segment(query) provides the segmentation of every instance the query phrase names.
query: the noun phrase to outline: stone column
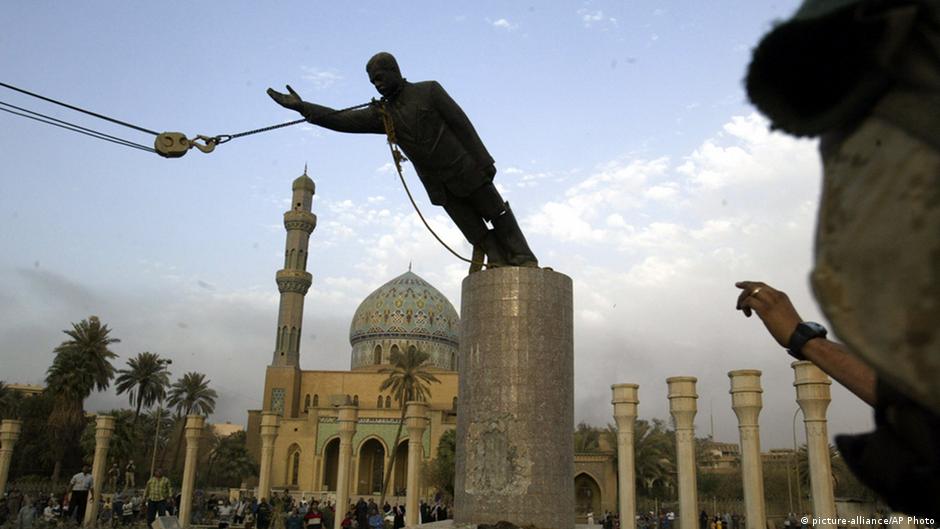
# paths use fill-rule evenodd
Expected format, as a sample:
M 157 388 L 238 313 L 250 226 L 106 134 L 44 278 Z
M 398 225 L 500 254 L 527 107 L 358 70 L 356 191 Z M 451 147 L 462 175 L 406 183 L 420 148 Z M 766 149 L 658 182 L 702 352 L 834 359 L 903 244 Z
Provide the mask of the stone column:
M 570 529 L 574 528 L 573 399 L 573 340 L 572 279 L 548 269 L 507 267 L 473 273 L 463 280 L 459 350 L 459 381 L 455 497 L 455 524 L 479 524 L 506 521 L 519 525 L 532 525 L 545 529 Z
M 105 415 L 97 415 L 96 420 L 95 451 L 92 469 L 93 485 L 92 490 L 89 491 L 83 523 L 84 527 L 93 527 L 97 525 L 98 503 L 100 493 L 105 489 L 104 485 L 107 466 L 107 458 L 115 421 L 114 417 Z
M 22 422 L 18 420 L 3 420 L 0 424 L 0 496 L 3 496 L 9 473 L 9 469 L 12 461 L 14 446 L 20 435 L 22 426 Z
M 831 400 L 830 389 L 831 381 L 827 375 L 814 364 L 808 361 L 798 361 L 791 364 L 795 374 L 794 386 L 796 387 L 797 401 L 803 413 L 806 435 L 809 469 L 814 513 L 817 518 L 828 517 L 832 518 L 836 515 L 827 428 L 826 411 Z
M 415 401 L 408 401 L 406 415 L 406 423 L 409 435 L 409 449 L 408 456 L 405 523 L 408 527 L 418 525 L 419 517 L 419 502 L 421 485 L 420 481 L 421 463 L 424 458 L 423 436 L 427 426 L 428 403 Z
M 205 423 L 205 418 L 199 415 L 188 415 L 185 426 L 186 450 L 184 468 L 181 487 L 181 496 L 179 510 L 179 523 L 182 528 L 188 528 L 190 524 L 196 467 L 197 463 L 199 444 Z
M 762 407 L 761 370 L 736 370 L 728 373 L 731 385 L 732 407 L 738 419 L 741 456 L 741 465 L 747 529 L 766 529 L 765 502 L 758 417 Z
M 635 512 L 636 508 L 634 431 L 638 400 L 638 384 L 616 384 L 611 386 L 612 392 L 612 403 L 614 407 L 614 417 L 617 427 L 617 437 L 619 510 L 622 529 L 636 529 Z
M 271 411 L 262 412 L 261 427 L 261 450 L 259 480 L 257 497 L 259 501 L 263 498 L 270 500 L 271 484 L 271 476 L 273 460 L 274 447 L 278 432 L 280 419 L 280 413 Z
M 697 411 L 697 395 L 695 386 L 697 378 L 688 376 L 667 378 L 670 412 L 675 422 L 676 450 L 676 462 L 678 477 L 678 486 L 680 518 L 679 529 L 697 529 L 698 521 L 695 448 L 694 447 L 694 418 Z
M 341 529 L 341 523 L 349 503 L 349 496 L 352 452 L 353 448 L 352 441 L 356 431 L 358 416 L 358 407 L 351 405 L 339 406 L 339 413 L 338 417 L 340 441 L 336 497 L 336 514 L 334 521 L 334 529 Z

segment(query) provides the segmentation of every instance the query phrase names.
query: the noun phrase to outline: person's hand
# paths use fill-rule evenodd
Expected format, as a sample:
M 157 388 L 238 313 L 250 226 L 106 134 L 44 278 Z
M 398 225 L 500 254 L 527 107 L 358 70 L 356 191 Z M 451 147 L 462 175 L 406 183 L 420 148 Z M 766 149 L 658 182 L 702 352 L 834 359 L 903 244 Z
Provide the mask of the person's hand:
M 736 309 L 743 311 L 746 317 L 750 317 L 752 312 L 756 312 L 770 333 L 782 347 L 787 347 L 790 338 L 797 326 L 802 320 L 785 293 L 777 290 L 762 282 L 750 281 L 735 282 L 735 286 L 742 290 L 737 299 Z
M 298 110 L 301 108 L 303 101 L 299 95 L 288 85 L 286 85 L 288 92 L 287 94 L 281 93 L 276 91 L 271 88 L 267 88 L 267 94 L 276 102 L 283 107 L 293 110 Z

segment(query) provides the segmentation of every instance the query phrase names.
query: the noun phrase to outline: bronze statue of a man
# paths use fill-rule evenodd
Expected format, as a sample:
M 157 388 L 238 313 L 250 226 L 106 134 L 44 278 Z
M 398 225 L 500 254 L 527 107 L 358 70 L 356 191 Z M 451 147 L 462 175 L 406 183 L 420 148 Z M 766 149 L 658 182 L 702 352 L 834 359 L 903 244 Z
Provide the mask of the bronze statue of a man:
M 363 109 L 336 113 L 334 109 L 304 101 L 289 85 L 287 95 L 268 88 L 267 92 L 280 106 L 297 111 L 311 123 L 340 132 L 386 134 L 382 116 L 383 109 L 391 118 L 398 145 L 413 164 L 433 204 L 442 206 L 470 243 L 484 249 L 490 266 L 538 266 L 538 261 L 530 249 L 508 203 L 503 200 L 493 183 L 496 170 L 493 159 L 486 149 L 468 118 L 457 104 L 435 80 L 411 83 L 402 77 L 396 60 L 391 54 L 383 52 L 374 55 L 365 66 L 370 81 L 382 96 L 381 100 Z M 488 229 L 486 222 L 490 222 L 494 228 Z

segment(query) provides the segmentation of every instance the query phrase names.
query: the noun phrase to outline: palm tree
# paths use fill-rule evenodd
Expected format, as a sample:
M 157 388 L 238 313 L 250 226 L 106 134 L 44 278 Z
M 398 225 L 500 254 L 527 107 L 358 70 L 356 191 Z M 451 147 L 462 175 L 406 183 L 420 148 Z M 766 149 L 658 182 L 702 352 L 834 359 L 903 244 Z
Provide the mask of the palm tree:
M 170 407 L 176 408 L 178 420 L 196 412 L 201 415 L 208 416 L 214 411 L 215 401 L 218 396 L 217 392 L 209 387 L 209 381 L 204 374 L 196 372 L 189 372 L 175 382 L 170 389 L 167 402 Z M 172 468 L 176 468 L 185 430 L 183 424 L 181 423 L 179 436 L 173 459 Z
M 246 448 L 246 434 L 243 430 L 221 438 L 215 437 L 214 444 L 208 460 L 207 483 L 211 485 L 223 485 L 231 487 L 236 487 L 240 485 L 244 477 L 253 475 L 257 472 L 257 468 Z
M 574 449 L 576 453 L 591 452 L 596 452 L 600 450 L 600 444 L 601 430 L 586 423 L 582 422 L 578 424 L 574 433 Z
M 60 473 L 62 460 L 66 448 L 76 443 L 85 423 L 83 403 L 93 390 L 103 391 L 108 388 L 115 372 L 110 360 L 118 356 L 107 347 L 121 340 L 109 336 L 110 330 L 107 325 L 102 325 L 97 316 L 91 316 L 87 319 L 72 325 L 73 329 L 62 331 L 71 338 L 54 349 L 56 356 L 47 372 L 46 382 L 47 390 L 54 400 L 54 407 L 48 418 L 48 423 L 53 435 L 53 450 L 57 453 L 52 479 L 57 482 Z
M 427 370 L 427 361 L 431 358 L 429 354 L 412 346 L 404 353 L 394 349 L 390 357 L 391 367 L 382 369 L 378 372 L 389 375 L 378 388 L 380 392 L 391 391 L 393 399 L 398 403 L 401 409 L 401 414 L 394 443 L 391 448 L 391 459 L 383 483 L 379 505 L 384 505 L 387 489 L 395 463 L 406 412 L 406 402 L 411 401 L 426 401 L 431 395 L 429 384 L 441 382 Z
M 0 381 L 0 419 L 17 419 L 20 414 L 20 409 L 23 397 L 21 393 L 12 389 L 4 382 Z
M 829 443 L 828 447 L 832 480 L 834 488 L 838 487 L 839 483 L 844 480 L 845 475 L 849 473 L 848 467 L 837 448 L 833 445 Z M 808 446 L 805 444 L 799 447 L 797 455 L 798 476 L 803 486 L 806 491 L 810 490 L 811 485 L 808 452 Z
M 146 352 L 141 352 L 134 358 L 128 359 L 127 363 L 128 369 L 122 369 L 118 371 L 119 375 L 115 381 L 117 394 L 129 393 L 129 400 L 132 405 L 136 405 L 134 420 L 135 425 L 143 405 L 149 407 L 158 402 L 162 402 L 166 395 L 166 389 L 169 385 L 169 375 L 165 368 L 167 363 L 157 354 Z
M 665 427 L 662 421 L 655 419 L 651 423 L 645 420 L 637 420 L 635 426 L 635 474 L 640 490 L 645 491 L 647 496 L 651 495 L 656 484 L 668 486 L 672 482 L 675 469 L 675 464 L 673 460 L 674 450 L 674 442 L 671 434 Z

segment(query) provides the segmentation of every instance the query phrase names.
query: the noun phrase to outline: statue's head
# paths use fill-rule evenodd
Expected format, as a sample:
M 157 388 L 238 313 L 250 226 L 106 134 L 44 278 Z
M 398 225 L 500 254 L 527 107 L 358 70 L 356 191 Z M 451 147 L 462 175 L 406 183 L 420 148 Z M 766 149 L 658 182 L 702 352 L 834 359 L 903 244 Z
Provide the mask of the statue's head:
M 392 54 L 385 52 L 376 53 L 367 63 L 366 68 L 370 81 L 376 88 L 379 93 L 387 97 L 394 95 L 402 87 L 402 76 L 397 62 Z

